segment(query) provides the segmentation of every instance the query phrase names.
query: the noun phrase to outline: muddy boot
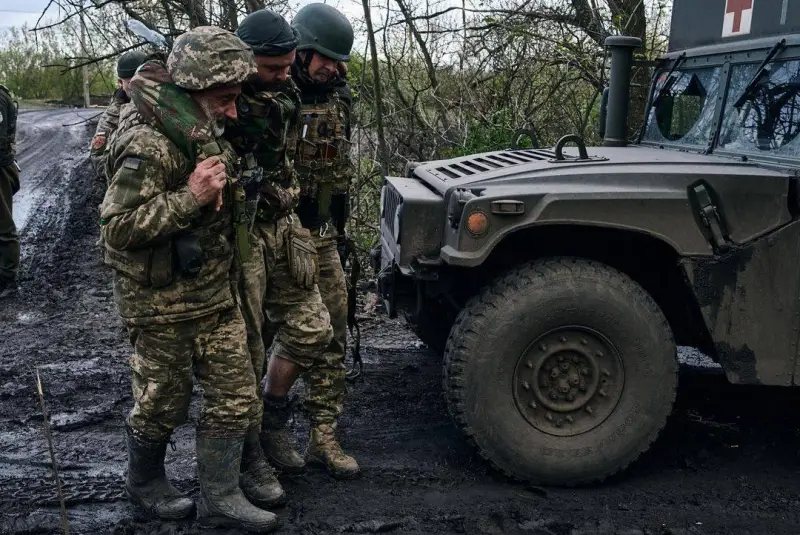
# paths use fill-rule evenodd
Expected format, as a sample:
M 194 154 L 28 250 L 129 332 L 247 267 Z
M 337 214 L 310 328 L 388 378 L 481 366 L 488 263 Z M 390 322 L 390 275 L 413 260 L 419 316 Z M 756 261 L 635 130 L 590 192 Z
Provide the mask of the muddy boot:
M 265 395 L 262 425 L 262 431 L 260 437 L 264 453 L 273 465 L 279 470 L 285 473 L 301 473 L 305 468 L 305 460 L 294 448 L 286 425 L 291 415 L 293 406 L 287 396 L 280 398 Z
M 250 502 L 262 508 L 286 504 L 286 494 L 277 479 L 272 468 L 267 461 L 259 441 L 258 428 L 253 428 L 248 433 L 245 439 L 242 456 L 240 480 L 240 486 L 245 495 Z
M 198 435 L 196 441 L 199 479 L 201 496 L 198 508 L 198 519 L 200 524 L 207 527 L 225 527 L 260 533 L 270 532 L 278 528 L 280 523 L 276 515 L 258 508 L 249 502 L 239 486 L 239 475 L 242 458 L 243 438 L 211 438 Z
M 194 512 L 194 501 L 182 494 L 170 484 L 165 475 L 164 460 L 168 441 L 154 442 L 148 440 L 127 428 L 128 472 L 125 487 L 126 494 L 137 511 L 150 519 L 155 518 L 167 520 L 176 520 L 188 517 Z
M 322 464 L 332 476 L 338 479 L 351 479 L 357 477 L 360 473 L 359 465 L 354 458 L 345 454 L 335 436 L 336 423 L 331 424 L 318 424 L 312 428 L 308 447 L 305 457 L 307 463 Z

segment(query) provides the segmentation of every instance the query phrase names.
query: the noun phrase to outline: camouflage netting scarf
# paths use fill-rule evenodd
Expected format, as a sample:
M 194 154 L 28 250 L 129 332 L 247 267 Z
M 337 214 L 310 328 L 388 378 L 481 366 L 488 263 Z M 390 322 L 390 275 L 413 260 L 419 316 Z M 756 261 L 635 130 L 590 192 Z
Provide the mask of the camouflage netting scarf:
M 185 90 L 174 84 L 164 63 L 156 60 L 151 60 L 142 65 L 130 82 L 128 94 L 139 112 L 147 122 L 156 128 L 178 147 L 191 163 L 197 159 L 198 147 L 214 139 L 213 126 L 202 110 Z

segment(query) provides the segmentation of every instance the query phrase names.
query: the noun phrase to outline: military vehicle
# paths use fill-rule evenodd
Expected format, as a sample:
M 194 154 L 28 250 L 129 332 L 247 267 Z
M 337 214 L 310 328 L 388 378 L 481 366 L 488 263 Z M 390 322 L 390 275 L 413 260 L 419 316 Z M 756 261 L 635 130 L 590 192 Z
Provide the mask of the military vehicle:
M 600 115 L 606 118 L 602 146 L 587 148 L 578 136 L 564 136 L 552 149 L 518 148 L 409 165 L 404 176 L 387 176 L 381 195 L 380 250 L 373 253 L 373 265 L 379 272 L 379 291 L 391 316 L 403 312 L 424 341 L 444 352 L 443 386 L 451 416 L 485 459 L 505 474 L 537 484 L 576 485 L 599 481 L 625 469 L 651 445 L 665 424 L 675 398 L 678 373 L 676 346 L 696 347 L 719 363 L 731 384 L 796 386 L 800 381 L 797 332 L 800 327 L 800 188 L 800 2 L 781 0 L 675 0 L 669 48 L 654 70 L 642 132 L 629 143 L 627 124 L 631 63 L 638 39 L 616 35 L 605 41 L 611 55 L 610 84 Z

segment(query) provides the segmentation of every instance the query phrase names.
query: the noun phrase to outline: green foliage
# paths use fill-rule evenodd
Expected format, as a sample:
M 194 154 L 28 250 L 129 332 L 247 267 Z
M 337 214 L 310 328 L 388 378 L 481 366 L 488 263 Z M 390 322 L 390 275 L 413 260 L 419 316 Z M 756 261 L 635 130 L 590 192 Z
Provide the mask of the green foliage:
M 17 98 L 37 100 L 46 99 L 73 101 L 81 100 L 83 92 L 83 77 L 81 68 L 66 70 L 79 64 L 78 60 L 65 58 L 80 56 L 68 38 L 69 32 L 46 30 L 33 34 L 24 27 L 20 29 L 12 28 L 0 39 L 0 82 L 10 88 Z M 89 67 L 90 90 L 91 94 L 108 94 L 113 91 L 116 81 L 112 63 L 105 62 Z

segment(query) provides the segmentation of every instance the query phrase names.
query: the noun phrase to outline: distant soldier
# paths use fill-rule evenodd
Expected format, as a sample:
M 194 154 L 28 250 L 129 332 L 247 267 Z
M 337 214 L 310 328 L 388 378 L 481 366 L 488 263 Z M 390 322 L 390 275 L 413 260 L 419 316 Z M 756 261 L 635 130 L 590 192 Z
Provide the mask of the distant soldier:
M 287 151 L 289 130 L 297 126 L 299 94 L 289 72 L 295 58 L 296 34 L 282 16 L 268 9 L 263 9 L 246 16 L 236 34 L 254 49 L 259 76 L 245 85 L 237 104 L 238 119 L 226 129 L 226 136 L 242 156 L 264 172 L 260 182 L 252 184 L 254 202 L 253 255 L 244 266 L 241 291 L 244 315 L 248 326 L 248 339 L 255 372 L 260 379 L 264 371 L 265 347 L 263 338 L 265 322 L 269 321 L 278 333 L 266 370 L 266 387 L 263 404 L 262 445 L 273 464 L 285 472 L 300 472 L 306 466 L 303 458 L 294 451 L 286 426 L 292 411 L 288 393 L 299 374 L 327 364 L 321 360 L 332 337 L 329 315 L 322 301 L 317 284 L 318 260 L 313 240 L 308 230 L 301 227 L 298 218 L 292 215 L 299 192 L 290 159 L 294 151 Z
M 106 152 L 107 147 L 112 135 L 116 130 L 118 126 L 121 106 L 131 101 L 127 93 L 129 84 L 138 67 L 146 61 L 148 57 L 146 53 L 141 51 L 128 51 L 119 58 L 116 68 L 118 78 L 117 82 L 118 87 L 114 94 L 110 103 L 100 118 L 94 135 L 90 143 L 90 157 L 98 176 L 104 176 L 104 171 Z
M 0 85 L 0 298 L 9 297 L 16 293 L 17 287 L 17 274 L 20 258 L 20 246 L 12 211 L 13 202 L 12 197 L 20 188 L 19 168 L 16 163 L 15 143 L 17 114 L 17 104 L 12 98 L 10 91 L 4 86 Z
M 259 443 L 261 404 L 247 344 L 245 325 L 234 290 L 237 260 L 246 261 L 249 253 L 247 226 L 244 216 L 244 193 L 237 179 L 239 158 L 222 138 L 226 119 L 236 119 L 236 101 L 242 82 L 257 73 L 253 53 L 240 39 L 218 27 L 200 26 L 177 37 L 167 63 L 147 62 L 130 83 L 131 103 L 122 107 L 119 129 L 111 143 L 106 169 L 111 180 L 101 208 L 101 230 L 105 245 L 105 262 L 115 270 L 115 301 L 134 348 L 131 364 L 134 406 L 127 420 L 128 476 L 125 488 L 132 502 L 152 515 L 168 520 L 190 516 L 194 504 L 171 485 L 164 473 L 164 455 L 173 430 L 186 422 L 195 375 L 204 394 L 197 430 L 196 447 L 200 486 L 199 521 L 204 525 L 263 532 L 275 529 L 279 523 L 275 514 L 254 507 L 284 493 L 271 471 Z
M 312 425 L 309 443 L 305 457 L 306 462 L 321 464 L 336 478 L 352 478 L 359 475 L 360 469 L 356 460 L 343 452 L 335 434 L 346 390 L 344 364 L 347 329 L 347 286 L 339 252 L 345 241 L 344 230 L 348 204 L 348 188 L 353 173 L 350 158 L 350 117 L 352 100 L 350 87 L 344 78 L 344 62 L 349 61 L 354 37 L 352 26 L 345 16 L 330 5 L 315 2 L 300 9 L 292 21 L 292 26 L 298 33 L 297 57 L 292 67 L 292 78 L 300 90 L 301 102 L 299 125 L 295 130 L 294 167 L 298 174 L 300 189 L 299 205 L 296 210 L 303 227 L 310 230 L 319 259 L 319 288 L 322 299 L 329 313 L 333 330 L 333 340 L 309 372 L 306 406 Z M 282 454 L 286 459 L 297 454 L 286 450 Z

